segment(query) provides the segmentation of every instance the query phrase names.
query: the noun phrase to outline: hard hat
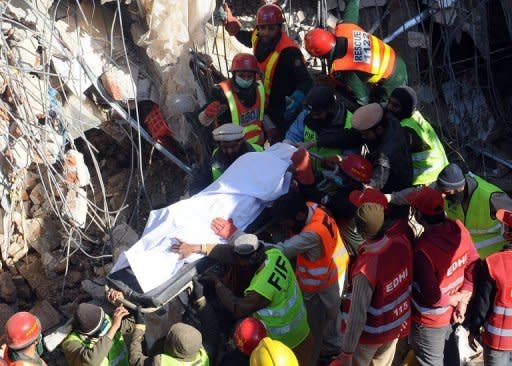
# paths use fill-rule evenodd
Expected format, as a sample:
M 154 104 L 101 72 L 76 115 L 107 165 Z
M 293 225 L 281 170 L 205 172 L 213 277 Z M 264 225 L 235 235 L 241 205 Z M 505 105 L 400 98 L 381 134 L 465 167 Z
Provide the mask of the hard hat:
M 336 43 L 336 39 L 333 33 L 321 28 L 315 28 L 307 33 L 305 36 L 305 47 L 309 54 L 315 57 L 323 57 L 327 55 L 334 47 Z
M 17 350 L 23 349 L 31 345 L 40 337 L 42 330 L 41 324 L 38 318 L 28 312 L 18 312 L 9 318 L 5 326 L 5 331 L 7 339 L 7 345 L 10 349 Z
M 256 26 L 265 25 L 281 24 L 285 21 L 282 10 L 278 5 L 272 4 L 267 4 L 259 8 L 256 15 Z
M 240 321 L 237 325 L 236 325 L 233 338 L 236 345 L 239 350 L 243 353 L 249 356 L 260 342 L 264 338 L 266 337 L 266 330 L 264 324 L 259 320 L 252 317 L 248 317 Z
M 247 71 L 260 72 L 260 68 L 259 68 L 257 60 L 254 55 L 246 53 L 240 53 L 235 55 L 232 61 L 231 67 L 229 71 L 233 73 L 233 72 L 238 71 Z
M 370 161 L 360 155 L 354 154 L 350 154 L 343 158 L 339 165 L 340 169 L 346 174 L 356 181 L 363 183 L 368 183 L 371 178 L 373 169 Z
M 291 349 L 279 341 L 273 340 L 268 337 L 264 337 L 252 353 L 250 359 L 250 366 L 298 366 L 299 364 L 295 355 Z
M 349 195 L 349 200 L 354 206 L 359 207 L 366 203 L 373 203 L 380 204 L 384 209 L 388 209 L 388 202 L 386 197 L 383 193 L 378 190 L 371 188 L 367 188 L 362 191 L 358 190 L 352 191 Z

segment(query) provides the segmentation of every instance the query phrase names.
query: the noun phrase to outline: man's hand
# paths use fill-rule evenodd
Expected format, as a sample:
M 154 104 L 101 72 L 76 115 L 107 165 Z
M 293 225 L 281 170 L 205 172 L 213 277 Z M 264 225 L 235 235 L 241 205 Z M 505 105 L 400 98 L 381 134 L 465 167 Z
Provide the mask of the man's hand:
M 112 325 L 111 327 L 117 330 L 121 327 L 122 319 L 128 315 L 130 315 L 128 311 L 124 306 L 120 305 L 115 309 L 112 319 L 113 317 Z
M 185 258 L 195 253 L 200 253 L 201 251 L 201 246 L 199 245 L 186 243 L 186 242 L 179 241 L 179 243 L 178 244 L 174 244 L 170 247 L 171 251 L 180 255 L 180 258 Z
M 465 317 L 466 310 L 467 306 L 467 303 L 463 301 L 460 301 L 456 307 L 453 313 L 453 319 L 454 323 L 461 323 L 464 321 Z
M 237 228 L 233 223 L 232 219 L 227 220 L 223 218 L 218 217 L 218 218 L 213 219 L 211 223 L 211 228 L 214 233 L 220 237 L 226 240 L 228 240 L 237 230 Z
M 462 294 L 459 292 L 456 293 L 452 295 L 449 295 L 449 305 L 455 307 L 458 305 L 462 298 Z
M 226 16 L 225 17 L 224 24 L 225 28 L 229 35 L 234 36 L 239 32 L 241 28 L 241 24 L 239 20 L 234 16 L 233 15 L 231 10 L 227 4 L 228 3 L 223 3 L 222 8 L 223 12 L 219 11 L 222 17 Z M 224 11 L 225 15 L 222 14 Z
M 115 305 L 118 305 L 119 301 L 117 300 L 122 299 L 124 299 L 124 296 L 122 292 L 111 288 L 111 289 L 108 290 L 106 295 L 109 302 Z
M 342 352 L 328 365 L 331 366 L 351 366 L 352 364 L 352 362 L 353 354 L 349 354 L 344 352 Z

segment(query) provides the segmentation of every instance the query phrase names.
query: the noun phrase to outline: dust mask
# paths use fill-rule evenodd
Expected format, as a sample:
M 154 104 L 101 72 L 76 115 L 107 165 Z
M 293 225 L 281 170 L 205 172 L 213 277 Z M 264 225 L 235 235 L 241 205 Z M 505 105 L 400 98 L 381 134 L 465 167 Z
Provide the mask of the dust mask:
M 246 80 L 237 76 L 235 78 L 236 85 L 237 84 L 240 88 L 245 89 L 246 89 L 252 86 L 254 82 L 254 80 L 253 79 L 249 80 Z

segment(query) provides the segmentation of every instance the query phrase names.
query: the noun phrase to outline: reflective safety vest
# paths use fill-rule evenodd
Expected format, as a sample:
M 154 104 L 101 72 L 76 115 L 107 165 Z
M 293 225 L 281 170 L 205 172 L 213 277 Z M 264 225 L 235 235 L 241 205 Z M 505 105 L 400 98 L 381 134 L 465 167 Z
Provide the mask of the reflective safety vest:
M 213 180 L 217 180 L 224 172 L 227 167 L 222 167 L 215 164 L 212 164 L 211 168 Z M 257 144 L 252 144 L 247 142 L 250 146 L 251 149 L 247 152 L 261 152 L 263 151 L 263 147 Z M 212 160 L 215 161 L 215 156 L 218 152 L 219 148 L 215 148 L 212 154 Z
M 450 205 L 448 201 L 445 202 L 445 209 L 448 217 L 462 221 L 471 234 L 472 239 L 481 258 L 483 258 L 502 249 L 506 241 L 503 237 L 503 225 L 496 219 L 491 219 L 491 195 L 494 193 L 503 192 L 500 188 L 471 173 L 466 174 L 466 179 L 473 179 L 477 185 L 469 200 L 468 210 L 465 213 L 461 204 L 454 205 Z
M 129 366 L 128 355 L 128 350 L 123 337 L 120 331 L 117 331 L 112 342 L 112 346 L 106 358 L 102 360 L 101 364 L 98 366 Z M 64 343 L 74 341 L 80 342 L 83 347 L 90 349 L 94 349 L 94 343 L 87 340 L 82 339 L 77 331 L 72 331 L 68 336 L 63 342 Z
M 412 153 L 413 169 L 413 185 L 427 185 L 437 180 L 439 174 L 449 163 L 444 148 L 435 131 L 428 121 L 422 115 L 419 111 L 415 111 L 411 118 L 407 118 L 400 121 L 401 126 L 413 129 L 425 145 L 429 145 L 429 149 L 419 152 Z
M 307 149 L 311 152 L 324 157 L 338 155 L 342 155 L 344 150 L 339 149 L 324 147 L 320 147 L 317 146 Z M 310 128 L 304 123 L 304 142 L 309 142 L 317 140 L 317 134 L 314 130 Z M 344 129 L 350 129 L 351 127 L 352 113 L 347 110 L 346 115 Z M 320 169 L 320 161 L 317 159 L 313 159 L 313 167 L 316 171 Z
M 236 93 L 233 93 L 232 89 L 231 80 L 226 80 L 218 84 L 225 94 L 230 110 L 232 123 L 236 125 L 241 125 L 244 130 L 244 138 L 248 143 L 263 145 L 264 143 L 264 134 L 262 124 L 264 115 L 265 99 L 265 93 L 263 85 L 258 79 L 257 84 L 257 95 L 255 103 L 249 108 L 244 106 L 240 101 Z
M 275 248 L 265 251 L 267 258 L 263 268 L 258 271 L 253 277 L 249 286 L 244 293 L 246 294 L 251 291 L 256 292 L 267 298 L 271 302 L 267 307 L 256 311 L 253 315 L 264 323 L 267 331 L 267 335 L 273 339 L 281 341 L 290 348 L 294 348 L 300 344 L 306 338 L 309 333 L 309 326 L 307 320 L 307 316 L 301 291 L 297 284 L 297 281 L 291 265 L 289 261 L 279 249 Z M 273 294 L 272 298 L 267 297 L 269 293 Z
M 274 78 L 275 71 L 279 58 L 281 51 L 287 48 L 293 47 L 294 48 L 300 49 L 296 42 L 289 37 L 286 32 L 282 31 L 280 39 L 273 52 L 270 53 L 264 61 L 258 62 L 261 72 L 264 74 L 263 81 L 266 97 L 267 102 L 272 87 L 272 83 Z M 256 28 L 252 34 L 251 40 L 253 47 L 253 53 L 255 52 L 257 44 L 259 40 L 258 34 Z
M 187 361 L 179 360 L 170 356 L 166 354 L 161 354 L 161 366 L 209 366 L 209 358 L 207 353 L 203 347 L 201 347 L 198 353 L 195 358 L 191 361 Z
M 411 311 L 410 299 L 413 277 L 413 258 L 411 244 L 404 234 L 396 234 L 391 237 L 385 236 L 380 240 L 373 243 L 364 243 L 359 247 L 357 260 L 351 269 L 349 285 L 342 301 L 342 331 L 345 332 L 352 298 L 352 279 L 359 274 L 363 274 L 368 280 L 374 289 L 374 291 L 370 305 L 367 311 L 367 318 L 359 342 L 363 344 L 382 344 L 390 342 L 397 338 L 407 336 L 409 331 L 409 322 Z
M 465 269 L 468 264 L 468 253 L 472 246 L 470 235 L 468 231 L 458 219 L 456 222 L 460 229 L 461 236 L 459 247 L 452 253 L 448 253 L 436 245 L 434 240 L 419 240 L 415 247 L 415 251 L 421 251 L 428 259 L 437 280 L 436 286 L 439 286 L 441 293 L 451 295 L 457 293 L 464 283 L 464 277 Z M 417 323 L 429 327 L 442 327 L 451 324 L 451 320 L 454 308 L 450 305 L 442 307 L 437 307 L 433 308 L 425 306 L 419 301 L 419 293 L 421 293 L 421 289 L 417 283 L 413 283 L 412 299 L 413 307 L 412 319 Z
M 366 32 L 356 24 L 350 23 L 339 23 L 335 29 L 335 37 L 343 37 L 347 39 L 347 50 L 344 56 L 334 60 L 331 66 L 331 74 L 340 71 L 359 71 L 373 75 L 367 82 L 374 84 L 384 79 L 385 80 L 391 76 L 394 70 L 396 61 L 396 56 L 395 51 L 381 40 L 374 36 Z
M 302 290 L 310 292 L 317 292 L 330 286 L 337 282 L 339 278 L 344 277 L 349 261 L 349 256 L 342 240 L 335 220 L 316 204 L 310 202 L 306 203 L 313 212 L 310 222 L 303 228 L 301 232 L 314 232 L 320 236 L 323 248 L 323 254 L 321 258 L 312 261 L 303 254 L 297 255 L 297 259 L 296 274 L 299 285 Z
M 493 349 L 505 351 L 512 351 L 512 278 L 508 272 L 512 267 L 512 251 L 508 250 L 496 253 L 491 255 L 486 258 L 486 263 L 488 267 L 490 276 L 496 282 L 496 294 L 493 301 L 493 306 L 491 312 L 484 325 L 484 331 L 482 335 L 482 341 L 487 345 Z

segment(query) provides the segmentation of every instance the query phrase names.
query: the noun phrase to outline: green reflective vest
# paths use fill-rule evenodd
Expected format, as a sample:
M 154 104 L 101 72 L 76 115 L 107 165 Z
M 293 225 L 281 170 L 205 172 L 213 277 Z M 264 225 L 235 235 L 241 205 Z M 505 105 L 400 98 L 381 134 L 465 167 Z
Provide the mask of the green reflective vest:
M 492 193 L 503 192 L 500 188 L 471 173 L 467 173 L 466 179 L 475 179 L 477 186 L 469 199 L 469 203 L 467 211 L 465 213 L 461 204 L 454 205 L 450 205 L 448 201 L 445 202 L 445 207 L 448 217 L 452 219 L 459 219 L 466 227 L 469 231 L 473 241 L 481 258 L 484 258 L 491 254 L 501 250 L 506 241 L 503 237 L 502 232 L 502 224 L 496 219 L 491 219 L 491 205 L 490 201 Z
M 309 333 L 309 327 L 305 308 L 301 291 L 298 286 L 294 271 L 289 261 L 279 249 L 274 248 L 266 251 L 267 258 L 264 267 L 257 272 L 252 279 L 249 286 L 244 293 L 253 291 L 268 299 L 271 302 L 267 308 L 261 309 L 254 313 L 254 316 L 262 321 L 265 325 L 269 337 L 282 342 L 290 348 L 294 348 L 300 344 L 306 338 Z
M 194 360 L 190 361 L 185 361 L 179 360 L 170 356 L 166 354 L 161 354 L 161 366 L 209 366 L 209 359 L 206 351 L 202 346 Z
M 428 121 L 423 117 L 419 111 L 415 111 L 411 118 L 404 119 L 400 121 L 401 126 L 413 129 L 423 142 L 431 148 L 420 152 L 412 153 L 413 169 L 413 185 L 427 185 L 435 181 L 440 173 L 449 163 L 443 146 L 435 131 Z
M 99 366 L 129 366 L 128 355 L 128 350 L 123 337 L 120 331 L 117 331 L 112 342 L 112 346 L 107 356 L 101 363 Z M 68 336 L 63 342 L 63 343 L 71 341 L 77 341 L 81 343 L 83 347 L 91 349 L 94 347 L 94 344 L 82 339 L 76 331 L 72 331 Z
M 213 165 L 211 166 L 212 176 L 214 181 L 216 180 L 223 174 L 224 170 L 217 166 Z M 249 143 L 250 145 L 253 149 L 253 151 L 248 151 L 251 152 L 261 152 L 264 150 L 262 146 L 255 144 Z M 218 148 L 217 148 L 212 152 L 212 157 L 214 158 L 218 150 Z
M 317 154 L 322 157 L 325 157 L 343 154 L 343 150 L 339 149 L 324 147 L 319 147 L 315 146 L 308 149 L 311 153 Z M 304 123 L 304 143 L 318 140 L 317 139 L 317 134 L 314 130 L 310 128 Z M 347 110 L 346 115 L 344 129 L 350 129 L 351 127 L 352 113 Z M 318 170 L 320 169 L 320 162 L 318 159 L 314 159 L 312 162 L 313 169 Z

